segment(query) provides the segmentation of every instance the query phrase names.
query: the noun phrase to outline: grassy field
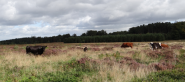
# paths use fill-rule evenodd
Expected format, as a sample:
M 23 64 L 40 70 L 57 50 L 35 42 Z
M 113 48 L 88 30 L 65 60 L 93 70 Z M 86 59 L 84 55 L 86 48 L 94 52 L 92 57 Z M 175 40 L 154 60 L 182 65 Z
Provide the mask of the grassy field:
M 150 49 L 149 42 L 134 42 L 133 48 L 120 48 L 122 42 L 108 43 L 50 43 L 34 44 L 12 45 L 0 45 L 0 82 L 61 82 L 75 82 L 79 81 L 86 82 L 143 82 L 141 81 L 150 82 L 150 81 L 157 82 L 161 81 L 172 82 L 181 82 L 185 81 L 185 41 L 163 41 L 162 43 L 168 44 L 171 48 L 153 51 Z M 44 53 L 40 56 L 35 56 L 31 54 L 26 54 L 25 48 L 30 45 L 46 45 L 47 47 Z M 85 47 L 89 48 L 87 52 L 84 52 L 83 49 Z

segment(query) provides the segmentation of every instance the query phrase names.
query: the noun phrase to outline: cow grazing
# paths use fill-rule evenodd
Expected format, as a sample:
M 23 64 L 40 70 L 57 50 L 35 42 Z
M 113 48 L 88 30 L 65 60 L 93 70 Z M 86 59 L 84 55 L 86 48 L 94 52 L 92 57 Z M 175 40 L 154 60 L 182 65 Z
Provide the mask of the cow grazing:
M 133 47 L 133 43 L 129 42 L 125 42 L 127 43 L 123 43 L 121 46 L 121 48 L 130 47 L 132 48 Z
M 161 47 L 164 48 L 168 48 L 170 47 L 166 44 L 161 44 Z
M 86 46 L 84 49 L 84 51 L 85 53 L 88 49 Z
M 26 51 L 27 55 L 29 53 L 31 53 L 35 55 L 39 55 L 44 54 L 42 53 L 46 50 L 44 49 L 48 46 L 28 46 L 26 47 Z
M 149 43 L 152 49 L 152 50 L 161 49 L 162 49 L 161 44 L 162 43 L 155 43 L 151 42 Z

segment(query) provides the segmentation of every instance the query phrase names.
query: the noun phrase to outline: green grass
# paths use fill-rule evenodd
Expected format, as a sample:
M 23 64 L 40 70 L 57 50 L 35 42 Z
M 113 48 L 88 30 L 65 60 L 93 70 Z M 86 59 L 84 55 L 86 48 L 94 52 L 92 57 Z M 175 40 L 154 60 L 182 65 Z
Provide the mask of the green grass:
M 80 44 L 79 42 L 79 46 L 82 46 L 81 42 Z
M 41 65 L 37 65 L 28 67 L 19 67 L 17 66 L 11 67 L 11 63 L 7 61 L 6 62 L 3 67 L 0 68 L 2 70 L 6 70 L 3 72 L 4 71 L 0 71 L 0 81 L 12 82 L 16 81 L 23 82 L 77 82 L 82 81 L 83 75 L 87 75 L 90 76 L 96 73 L 97 71 L 96 67 L 90 67 L 88 63 L 84 65 L 85 64 L 78 64 L 75 58 L 72 59 L 72 60 L 64 62 L 61 61 L 53 63 L 48 63 L 46 62 Z M 57 71 L 52 72 L 42 71 L 40 70 L 45 70 L 48 64 L 52 66 L 53 69 L 57 69 Z M 92 66 L 96 66 L 98 65 L 94 65 Z M 61 71 L 62 70 L 64 71 Z
M 183 49 L 182 49 L 178 52 L 181 54 L 185 54 L 185 50 Z
M 15 44 L 14 49 L 18 49 L 19 47 L 20 46 L 16 45 Z
M 48 73 L 46 73 L 42 76 L 23 76 L 22 80 L 19 81 L 21 82 L 77 82 L 83 80 L 81 78 L 83 77 L 81 77 L 83 74 L 83 72 L 77 72 L 73 70 L 69 71 L 61 72 L 60 71 Z
M 105 54 L 102 54 L 98 55 L 99 59 L 103 59 L 104 55 Z
M 183 72 L 179 70 L 168 70 L 164 71 L 156 72 L 152 73 L 145 78 L 137 79 L 139 78 L 135 78 L 131 81 L 134 82 L 185 82 L 185 74 L 184 70 Z

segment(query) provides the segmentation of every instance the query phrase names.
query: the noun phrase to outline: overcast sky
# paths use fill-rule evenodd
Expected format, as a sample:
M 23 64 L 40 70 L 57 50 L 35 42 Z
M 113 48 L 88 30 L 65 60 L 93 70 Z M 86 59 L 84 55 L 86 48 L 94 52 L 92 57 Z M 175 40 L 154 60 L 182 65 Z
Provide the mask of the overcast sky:
M 96 30 L 98 31 L 104 29 L 107 33 L 111 32 L 120 31 L 128 31 L 129 28 L 144 24 L 159 22 L 164 22 L 185 21 L 185 0 L 0 0 L 0 40 L 4 40 L 18 38 L 36 36 L 36 37 L 40 36 L 43 37 L 48 36 L 46 37 L 61 35 L 69 33 L 70 34 L 74 34 L 80 35 L 88 30 Z

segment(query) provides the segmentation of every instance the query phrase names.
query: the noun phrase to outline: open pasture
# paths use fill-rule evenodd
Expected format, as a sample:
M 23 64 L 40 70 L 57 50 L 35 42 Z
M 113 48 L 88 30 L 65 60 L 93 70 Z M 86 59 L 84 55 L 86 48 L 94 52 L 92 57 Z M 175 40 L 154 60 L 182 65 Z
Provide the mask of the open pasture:
M 12 45 L 0 45 L 0 81 L 12 81 L 16 82 L 20 81 L 45 82 L 52 81 L 50 82 L 59 81 L 63 81 L 74 82 L 78 81 L 89 82 L 103 82 L 107 81 L 116 82 L 122 82 L 139 81 L 143 80 L 150 81 L 154 79 L 146 79 L 148 75 L 154 72 L 157 72 L 169 70 L 179 70 L 184 72 L 185 46 L 185 42 L 179 41 L 165 41 L 161 43 L 168 44 L 170 48 L 166 49 L 161 49 L 154 51 L 150 50 L 149 42 L 133 42 L 133 48 L 127 47 L 129 48 L 120 48 L 123 42 L 107 43 L 50 43 L 34 44 Z M 26 54 L 26 46 L 33 46 L 35 45 L 43 45 L 47 47 L 43 54 L 38 56 L 35 56 L 31 54 Z M 85 53 L 83 50 L 84 47 L 87 47 L 88 49 Z M 184 81 L 183 77 L 181 80 Z

